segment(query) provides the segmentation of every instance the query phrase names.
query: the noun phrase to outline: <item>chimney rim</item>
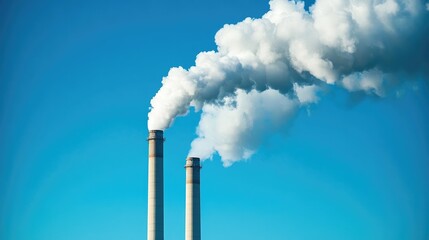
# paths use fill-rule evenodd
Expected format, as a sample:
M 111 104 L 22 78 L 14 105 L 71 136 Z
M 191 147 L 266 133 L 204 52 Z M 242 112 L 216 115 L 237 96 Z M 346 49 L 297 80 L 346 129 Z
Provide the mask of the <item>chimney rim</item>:
M 163 133 L 164 131 L 163 130 L 155 129 L 153 130 L 149 130 L 149 133 Z
M 165 141 L 164 134 L 163 135 L 163 130 L 149 130 L 149 135 L 148 133 L 149 137 L 148 135 L 147 141 L 154 140 L 156 141 L 159 140 Z
M 202 168 L 200 158 L 198 157 L 187 157 L 186 160 L 185 168 Z

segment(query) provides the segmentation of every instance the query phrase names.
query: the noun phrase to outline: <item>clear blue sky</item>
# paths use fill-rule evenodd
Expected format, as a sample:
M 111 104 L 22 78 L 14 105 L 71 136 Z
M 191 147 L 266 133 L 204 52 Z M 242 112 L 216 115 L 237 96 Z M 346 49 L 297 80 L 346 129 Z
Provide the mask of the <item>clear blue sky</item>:
M 214 49 L 214 33 L 226 23 L 235 23 L 247 17 L 259 17 L 268 10 L 268 1 L 246 0 L 106 1 L 36 1 L 0 1 L 0 240 L 122 240 L 146 239 L 147 153 L 147 113 L 150 99 L 161 85 L 160 81 L 172 66 L 191 67 L 198 52 Z M 415 81 L 405 85 L 399 98 L 393 95 L 383 99 L 348 97 L 343 90 L 333 89 L 324 96 L 319 104 L 311 107 L 309 115 L 304 108 L 287 129 L 266 140 L 259 152 L 249 160 L 225 169 L 217 157 L 205 163 L 202 172 L 202 235 L 204 240 L 247 239 L 251 240 L 270 239 L 310 240 L 317 239 L 429 240 L 429 87 L 426 81 Z M 198 122 L 198 113 L 179 119 L 165 134 L 165 239 L 184 239 L 184 162 Z

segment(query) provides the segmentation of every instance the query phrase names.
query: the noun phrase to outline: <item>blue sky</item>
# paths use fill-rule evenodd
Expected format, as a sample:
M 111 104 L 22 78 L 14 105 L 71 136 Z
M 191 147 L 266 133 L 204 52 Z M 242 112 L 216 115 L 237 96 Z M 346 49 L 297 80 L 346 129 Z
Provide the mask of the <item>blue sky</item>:
M 160 81 L 172 66 L 188 67 L 194 64 L 195 56 L 199 51 L 215 49 L 214 33 L 226 23 L 235 23 L 247 17 L 259 17 L 268 10 L 268 1 L 44 1 L 1 1 L 0 18 L 0 239 L 10 240 L 127 239 L 146 239 L 147 115 L 150 100 L 161 85 Z M 334 88 L 327 92 L 319 104 L 300 111 L 288 127 L 265 141 L 257 153 L 246 162 L 239 162 L 228 168 L 223 167 L 218 157 L 204 163 L 202 174 L 202 235 L 204 240 L 253 239 L 412 239 L 421 240 L 429 238 L 429 111 L 429 87 L 427 81 L 408 81 L 397 97 L 394 93 L 381 100 L 369 97 L 356 100 L 340 89 Z M 198 122 L 198 112 L 178 119 L 165 134 L 165 239 L 179 239 L 184 237 L 184 162 Z

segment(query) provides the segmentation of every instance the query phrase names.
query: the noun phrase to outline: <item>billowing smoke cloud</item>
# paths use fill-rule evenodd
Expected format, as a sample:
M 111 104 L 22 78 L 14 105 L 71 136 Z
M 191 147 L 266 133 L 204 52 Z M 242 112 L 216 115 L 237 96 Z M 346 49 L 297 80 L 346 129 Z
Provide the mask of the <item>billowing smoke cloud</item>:
M 220 154 L 225 165 L 229 165 L 235 160 L 250 157 L 259 145 L 262 139 L 260 136 L 266 135 L 281 127 L 293 114 L 299 105 L 299 101 L 290 98 L 281 94 L 275 90 L 269 89 L 260 93 L 254 90 L 247 93 L 243 90 L 237 90 L 235 97 L 226 97 L 224 105 L 207 104 L 203 107 L 203 111 L 197 132 L 199 137 L 192 142 L 192 151 L 191 155 L 195 155 L 204 159 L 208 158 L 216 151 Z
M 226 25 L 216 33 L 215 40 L 218 47 L 217 51 L 201 52 L 196 58 L 195 65 L 186 70 L 180 67 L 172 68 L 162 81 L 163 85 L 151 102 L 148 125 L 148 129 L 164 129 L 170 126 L 177 116 L 186 115 L 192 106 L 197 111 L 202 110 L 201 120 L 197 129 L 198 138 L 193 141 L 190 154 L 206 159 L 218 152 L 226 166 L 238 160 L 249 158 L 256 150 L 265 136 L 285 125 L 299 108 L 308 104 L 315 103 L 319 100 L 318 92 L 321 87 L 332 85 L 340 86 L 352 92 L 359 91 L 382 97 L 391 84 L 398 84 L 401 80 L 428 76 L 429 62 L 429 3 L 417 0 L 318 0 L 306 12 L 303 2 L 280 0 L 270 0 L 270 9 L 262 18 L 254 19 L 248 18 L 241 22 L 233 25 Z

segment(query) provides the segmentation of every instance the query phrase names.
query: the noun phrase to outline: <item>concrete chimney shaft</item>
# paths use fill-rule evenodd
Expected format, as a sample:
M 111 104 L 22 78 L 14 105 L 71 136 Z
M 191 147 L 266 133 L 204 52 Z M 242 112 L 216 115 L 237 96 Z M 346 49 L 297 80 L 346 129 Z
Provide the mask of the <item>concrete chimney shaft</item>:
M 201 233 L 200 210 L 200 171 L 201 167 L 199 158 L 192 157 L 188 157 L 186 161 L 185 170 L 186 168 L 186 205 L 185 228 L 185 240 L 201 240 Z
M 162 130 L 150 130 L 148 139 L 149 145 L 148 168 L 148 208 L 147 231 L 147 240 L 164 240 L 164 217 L 163 174 L 163 145 L 164 139 Z

